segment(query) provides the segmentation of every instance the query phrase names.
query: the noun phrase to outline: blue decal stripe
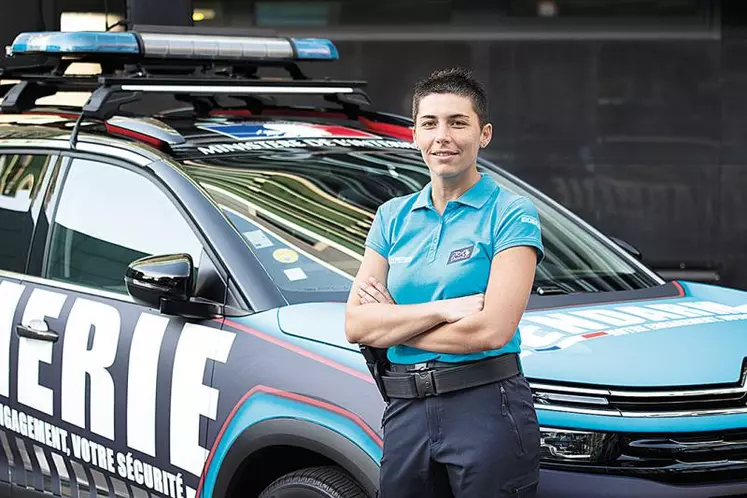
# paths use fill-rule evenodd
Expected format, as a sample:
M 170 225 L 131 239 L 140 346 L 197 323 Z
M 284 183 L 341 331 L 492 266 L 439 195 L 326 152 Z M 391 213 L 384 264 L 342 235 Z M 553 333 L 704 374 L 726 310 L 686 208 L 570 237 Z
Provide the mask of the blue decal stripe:
M 650 433 L 694 433 L 733 430 L 747 427 L 747 413 L 677 417 L 629 417 L 609 415 L 585 414 L 547 410 L 538 405 L 536 410 L 540 427 L 560 428 L 583 431 Z

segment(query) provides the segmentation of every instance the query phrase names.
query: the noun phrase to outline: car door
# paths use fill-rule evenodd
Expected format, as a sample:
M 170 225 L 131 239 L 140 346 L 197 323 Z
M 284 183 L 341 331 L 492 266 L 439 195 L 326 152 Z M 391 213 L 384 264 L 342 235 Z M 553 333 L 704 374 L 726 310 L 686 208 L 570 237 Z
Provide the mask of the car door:
M 23 282 L 34 233 L 42 212 L 46 190 L 59 157 L 55 154 L 39 153 L 22 153 L 5 150 L 0 152 L 0 495 L 7 496 L 11 490 L 10 481 L 26 486 L 27 472 L 33 474 L 34 467 L 39 468 L 36 456 L 21 442 L 22 432 L 27 432 L 26 421 L 18 418 L 18 408 L 11 379 L 17 377 L 17 364 L 11 353 L 12 345 L 15 341 L 13 330 L 27 296 Z
M 60 173 L 56 190 L 59 194 L 48 206 L 53 214 L 48 229 L 36 232 L 30 259 L 37 272 L 24 278 L 26 300 L 22 313 L 16 315 L 18 333 L 11 355 L 17 355 L 18 373 L 12 380 L 20 413 L 35 426 L 34 434 L 14 434 L 22 445 L 38 456 L 39 467 L 32 470 L 44 477 L 25 484 L 38 492 L 78 498 L 129 497 L 147 498 L 151 494 L 180 498 L 193 497 L 207 453 L 204 440 L 206 420 L 215 417 L 216 392 L 208 386 L 213 362 L 225 362 L 233 342 L 233 333 L 222 331 L 222 320 L 197 321 L 161 314 L 157 310 L 135 302 L 127 293 L 124 277 L 129 263 L 146 256 L 189 253 L 197 268 L 196 296 L 223 303 L 226 288 L 210 255 L 205 250 L 194 223 L 186 217 L 168 191 L 140 167 L 88 157 L 75 157 Z

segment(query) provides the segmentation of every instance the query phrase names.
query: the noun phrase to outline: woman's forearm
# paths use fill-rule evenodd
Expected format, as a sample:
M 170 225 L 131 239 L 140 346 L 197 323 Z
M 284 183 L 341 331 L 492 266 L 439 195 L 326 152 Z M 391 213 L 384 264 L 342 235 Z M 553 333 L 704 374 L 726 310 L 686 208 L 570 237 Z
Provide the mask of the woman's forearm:
M 376 303 L 350 307 L 346 313 L 346 320 L 345 325 L 346 337 L 349 342 L 384 348 L 404 343 L 425 331 L 432 329 L 445 321 L 445 317 L 437 302 L 406 305 Z
M 487 323 L 487 313 L 479 312 L 452 323 L 445 323 L 438 325 L 432 329 L 411 338 L 404 344 L 423 350 L 448 354 L 464 354 L 499 349 L 509 342 L 515 331 L 515 326 L 512 331 L 505 325 L 501 331 L 499 325 Z

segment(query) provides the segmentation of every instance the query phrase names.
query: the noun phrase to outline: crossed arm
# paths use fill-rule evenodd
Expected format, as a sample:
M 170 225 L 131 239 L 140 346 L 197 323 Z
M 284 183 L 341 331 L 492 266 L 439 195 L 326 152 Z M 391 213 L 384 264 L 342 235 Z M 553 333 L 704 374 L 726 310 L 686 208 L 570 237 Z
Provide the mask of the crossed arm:
M 347 341 L 383 348 L 401 344 L 406 344 L 420 349 L 449 354 L 461 354 L 502 348 L 512 337 L 526 306 L 534 276 L 537 256 L 534 248 L 526 246 L 517 246 L 502 251 L 493 258 L 488 284 L 485 294 L 443 300 L 414 305 L 399 305 L 394 302 L 382 282 L 387 282 L 388 261 L 372 249 L 367 249 L 347 302 L 345 326 Z

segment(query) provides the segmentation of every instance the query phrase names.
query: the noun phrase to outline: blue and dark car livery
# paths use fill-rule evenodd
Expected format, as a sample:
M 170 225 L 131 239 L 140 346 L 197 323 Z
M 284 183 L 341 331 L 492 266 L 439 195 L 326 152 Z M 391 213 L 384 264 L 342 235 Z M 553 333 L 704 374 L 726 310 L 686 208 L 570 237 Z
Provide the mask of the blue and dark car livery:
M 127 36 L 115 55 L 97 53 L 93 44 L 108 40 L 78 34 L 73 47 L 62 34 L 45 34 L 23 38 L 14 51 L 66 51 L 64 60 L 107 61 L 107 76 L 65 76 L 56 65 L 7 72 L 22 83 L 7 87 L 0 117 L 0 490 L 4 496 L 227 498 L 254 496 L 375 497 L 382 446 L 381 419 L 384 404 L 357 347 L 344 341 L 344 302 L 362 257 L 364 241 L 377 206 L 390 198 L 415 192 L 429 181 L 428 172 L 410 139 L 407 120 L 365 110 L 359 83 L 301 80 L 293 58 L 331 50 L 326 41 L 314 52 L 314 41 L 241 39 L 248 49 L 291 46 L 281 63 L 296 79 L 262 80 L 234 60 L 209 69 L 195 51 L 213 42 L 202 37 L 185 56 L 185 37 L 156 62 L 129 48 Z M 531 198 L 540 213 L 546 250 L 521 327 L 523 369 L 531 382 L 542 433 L 541 497 L 738 496 L 747 492 L 747 293 L 686 282 L 665 282 L 622 248 L 559 205 L 493 164 L 480 161 L 478 167 L 502 187 Z M 75 89 L 93 92 L 84 109 L 39 100 Z M 327 106 L 301 107 L 275 99 L 326 96 Z M 164 39 L 133 32 L 140 52 Z M 192 59 L 198 67 L 179 74 Z

